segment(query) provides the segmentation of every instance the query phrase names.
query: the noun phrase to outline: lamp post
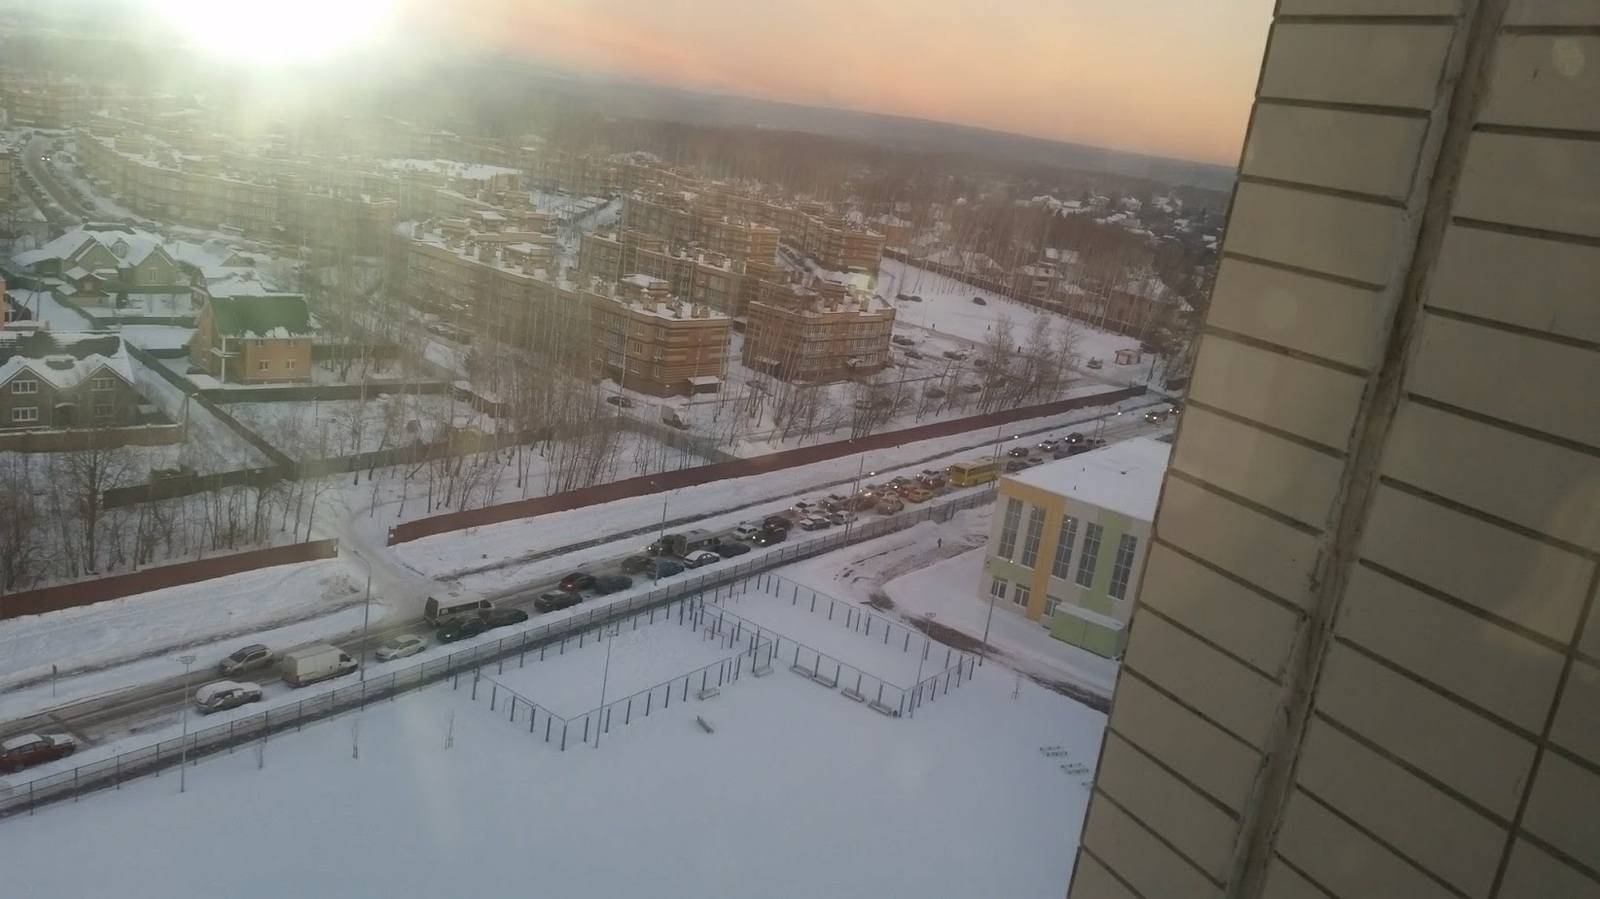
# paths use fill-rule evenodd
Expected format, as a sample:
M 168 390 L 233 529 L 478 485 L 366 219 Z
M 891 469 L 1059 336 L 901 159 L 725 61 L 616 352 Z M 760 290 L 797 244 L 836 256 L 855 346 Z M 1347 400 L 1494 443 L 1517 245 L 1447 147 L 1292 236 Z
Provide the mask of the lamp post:
M 988 641 L 990 628 L 996 599 L 996 593 L 991 583 L 990 593 L 991 595 L 982 642 L 982 651 L 980 655 L 980 660 L 986 660 L 987 654 L 989 647 Z
M 183 693 L 181 699 L 181 718 L 180 783 L 180 793 L 186 792 L 187 740 L 187 726 L 188 708 L 190 697 L 190 678 L 191 666 L 198 657 L 194 654 L 183 654 L 176 660 L 184 665 L 185 671 Z
M 598 717 L 596 724 L 596 733 L 595 748 L 599 748 L 605 715 L 605 702 L 609 672 L 609 664 L 614 634 L 607 634 L 605 664 L 602 681 L 602 689 Z
M 923 628 L 925 639 L 924 651 L 919 659 L 919 666 L 916 680 L 916 684 L 920 685 L 922 678 L 923 665 L 929 653 L 931 646 L 931 638 L 930 627 L 933 620 L 937 614 L 933 612 L 927 612 L 923 614 L 924 622 Z
M 848 539 L 856 514 L 855 507 L 859 498 L 860 486 L 864 473 L 864 454 L 860 460 L 858 467 L 858 473 L 853 484 L 846 508 L 847 517 L 845 527 L 846 541 Z
M 653 573 L 653 586 L 658 586 L 660 569 L 659 558 L 664 552 L 665 548 L 664 544 L 665 528 L 667 520 L 668 504 L 668 497 L 667 492 L 663 491 L 662 515 L 658 533 L 657 549 L 657 562 L 652 567 Z M 653 480 L 651 486 L 657 486 Z
M 365 679 L 365 661 L 367 649 L 368 630 L 370 623 L 370 608 L 372 572 L 370 561 L 365 559 L 357 550 L 352 549 L 352 553 L 355 558 L 362 562 L 366 570 L 363 628 L 361 642 L 361 663 L 359 667 L 359 678 L 363 683 Z

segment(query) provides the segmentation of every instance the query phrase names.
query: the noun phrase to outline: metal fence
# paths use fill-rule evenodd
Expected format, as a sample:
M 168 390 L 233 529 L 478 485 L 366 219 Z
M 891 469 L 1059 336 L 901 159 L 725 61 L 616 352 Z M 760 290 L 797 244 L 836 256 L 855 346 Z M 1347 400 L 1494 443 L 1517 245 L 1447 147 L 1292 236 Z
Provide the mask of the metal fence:
M 928 520 L 946 520 L 957 511 L 993 501 L 993 487 L 966 493 L 952 500 L 855 526 L 852 530 L 802 538 L 738 564 L 715 567 L 628 598 L 594 606 L 557 621 L 548 622 L 490 642 L 481 643 L 440 658 L 429 659 L 267 709 L 262 712 L 77 767 L 19 782 L 0 780 L 0 818 L 32 811 L 43 805 L 79 797 L 98 790 L 118 788 L 128 780 L 170 769 L 186 758 L 192 764 L 207 756 L 227 752 L 384 699 L 494 666 L 502 672 L 507 661 L 525 661 L 526 654 L 575 638 L 582 641 L 600 626 L 741 582 L 766 570 L 832 551 L 851 543 L 906 529 Z

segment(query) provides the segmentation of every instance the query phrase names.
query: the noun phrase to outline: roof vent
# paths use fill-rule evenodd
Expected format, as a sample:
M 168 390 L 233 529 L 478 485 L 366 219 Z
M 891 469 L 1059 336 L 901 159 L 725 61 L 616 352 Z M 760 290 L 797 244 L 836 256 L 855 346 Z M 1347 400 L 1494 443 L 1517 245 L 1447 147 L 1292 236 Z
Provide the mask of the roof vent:
M 44 358 L 43 360 L 46 366 L 52 369 L 59 370 L 70 370 L 76 365 L 76 360 L 71 355 L 52 355 Z

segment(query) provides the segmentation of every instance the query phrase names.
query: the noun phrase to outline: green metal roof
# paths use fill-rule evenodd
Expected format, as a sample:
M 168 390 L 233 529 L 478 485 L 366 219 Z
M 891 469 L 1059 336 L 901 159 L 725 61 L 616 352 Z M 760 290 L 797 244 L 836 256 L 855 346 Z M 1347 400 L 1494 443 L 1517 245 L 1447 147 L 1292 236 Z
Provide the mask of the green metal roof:
M 302 295 L 282 294 L 276 295 L 225 297 L 213 297 L 209 299 L 212 319 L 219 334 L 230 337 L 256 338 L 304 336 L 312 333 L 309 310 L 306 300 Z

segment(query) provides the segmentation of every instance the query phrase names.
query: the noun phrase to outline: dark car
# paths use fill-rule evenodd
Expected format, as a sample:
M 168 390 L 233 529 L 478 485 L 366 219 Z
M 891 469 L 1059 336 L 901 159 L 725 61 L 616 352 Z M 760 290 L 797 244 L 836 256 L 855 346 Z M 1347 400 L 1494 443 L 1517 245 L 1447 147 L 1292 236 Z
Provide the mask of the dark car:
M 893 343 L 903 346 L 912 346 L 916 343 L 914 339 L 903 335 L 896 335 L 891 338 Z
M 944 475 L 935 473 L 933 474 L 924 474 L 919 477 L 919 481 L 922 487 L 930 491 L 936 491 L 946 486 L 947 481 Z
M 1170 415 L 1170 409 L 1159 409 L 1146 412 L 1143 417 L 1146 422 L 1162 422 L 1167 420 Z
M 59 759 L 73 754 L 77 748 L 76 740 L 68 734 L 52 734 L 48 735 L 26 734 L 0 742 L 0 771 L 15 772 L 29 766 Z
M 904 350 L 904 354 L 907 358 L 920 360 L 924 358 L 923 354 L 919 350 L 909 348 Z
M 634 555 L 626 558 L 620 563 L 619 567 L 622 572 L 629 574 L 642 572 L 647 564 L 650 560 L 649 556 L 639 555 Z
M 625 575 L 605 575 L 596 578 L 593 586 L 597 593 L 606 594 L 617 592 L 631 588 L 633 584 L 633 579 Z
M 1037 444 L 1037 449 L 1043 452 L 1054 453 L 1059 447 L 1059 441 L 1052 439 L 1047 439 Z
M 436 636 L 440 643 L 448 643 L 480 635 L 489 629 L 489 623 L 482 617 L 471 615 L 462 615 L 448 619 L 438 630 Z
M 1007 451 L 1007 455 L 1013 458 L 1026 458 L 1029 454 L 1029 448 L 1020 446 L 1019 447 L 1015 447 Z
M 1028 463 L 1021 459 L 1009 459 L 1005 465 L 1005 471 L 1009 473 L 1014 473 L 1022 471 L 1029 467 Z
M 485 623 L 487 629 L 492 629 L 509 626 L 527 621 L 529 616 L 527 612 L 521 609 L 498 607 L 483 612 L 479 615 Z
M 541 612 L 548 612 L 568 608 L 578 604 L 583 600 L 580 594 L 563 590 L 546 591 L 537 598 L 534 603 L 535 609 Z
M 606 397 L 606 402 L 621 408 L 631 408 L 635 405 L 630 398 L 618 395 L 611 395 Z
M 969 383 L 961 386 L 961 390 L 967 393 L 972 394 L 981 393 L 984 389 L 982 385 Z
M 927 399 L 941 399 L 947 396 L 947 392 L 943 388 L 936 387 L 929 387 L 924 389 L 923 394 Z
M 772 515 L 766 517 L 762 523 L 763 529 L 769 531 L 787 531 L 793 526 L 793 522 L 789 519 L 780 515 Z
M 987 304 L 986 300 L 983 297 L 975 296 L 972 299 L 973 304 L 982 306 Z
M 568 591 L 579 591 L 596 586 L 597 579 L 594 575 L 584 572 L 572 572 L 562 578 L 559 583 L 560 589 Z
M 787 529 L 770 529 L 764 531 L 755 538 L 752 542 L 755 546 L 765 547 L 780 543 L 787 539 Z
M 1069 445 L 1085 443 L 1085 435 L 1079 432 L 1073 432 L 1066 435 L 1064 439 L 1064 442 Z
M 669 577 L 682 573 L 685 569 L 682 564 L 674 560 L 664 557 L 657 557 L 650 560 L 644 568 L 643 573 L 654 579 Z
M 1064 451 L 1064 456 L 1073 456 L 1088 452 L 1093 448 L 1088 442 L 1067 445 Z
M 715 548 L 715 552 L 725 559 L 745 554 L 750 551 L 750 546 L 746 544 L 735 541 L 728 541 L 721 544 Z

